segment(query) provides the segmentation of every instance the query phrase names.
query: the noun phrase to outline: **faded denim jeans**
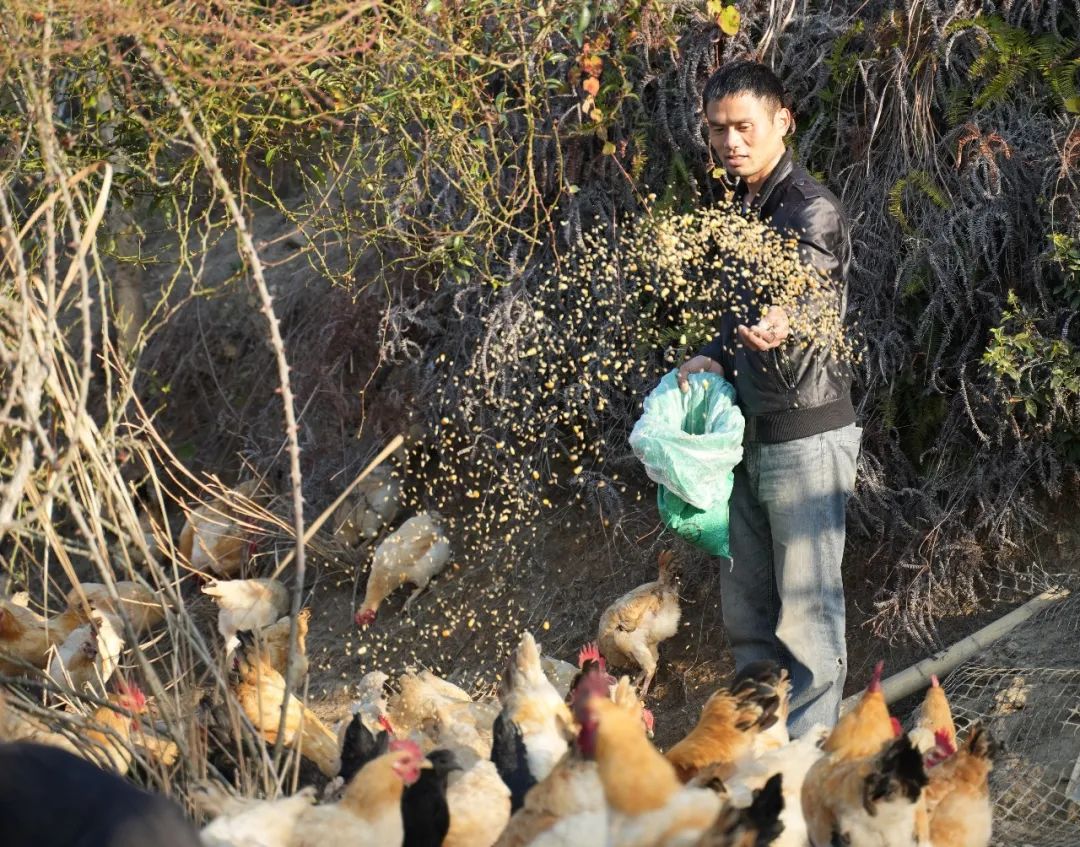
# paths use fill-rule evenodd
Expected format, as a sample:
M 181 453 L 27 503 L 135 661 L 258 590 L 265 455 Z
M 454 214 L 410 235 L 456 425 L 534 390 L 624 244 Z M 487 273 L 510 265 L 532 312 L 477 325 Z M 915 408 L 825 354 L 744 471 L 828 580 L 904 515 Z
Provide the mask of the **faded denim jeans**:
M 722 616 L 738 670 L 752 661 L 771 659 L 788 668 L 792 678 L 792 696 L 788 727 L 795 738 L 817 724 L 831 725 L 836 722 L 846 676 L 845 607 L 841 567 L 844 549 L 846 503 L 853 490 L 862 429 L 853 425 L 785 443 L 745 443 L 743 460 L 734 470 L 734 485 L 730 501 L 730 545 L 733 559 L 721 565 Z

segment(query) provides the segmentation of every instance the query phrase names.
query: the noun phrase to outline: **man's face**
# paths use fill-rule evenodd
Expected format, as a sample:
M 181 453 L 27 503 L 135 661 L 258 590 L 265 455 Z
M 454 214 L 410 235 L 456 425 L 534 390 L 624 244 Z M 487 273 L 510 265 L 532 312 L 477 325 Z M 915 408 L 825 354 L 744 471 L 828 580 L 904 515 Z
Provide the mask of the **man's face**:
M 710 102 L 706 108 L 710 145 L 721 161 L 729 175 L 741 177 L 752 183 L 777 161 L 784 151 L 784 138 L 793 121 L 790 111 L 783 107 L 773 110 L 768 102 L 749 93 L 741 93 Z

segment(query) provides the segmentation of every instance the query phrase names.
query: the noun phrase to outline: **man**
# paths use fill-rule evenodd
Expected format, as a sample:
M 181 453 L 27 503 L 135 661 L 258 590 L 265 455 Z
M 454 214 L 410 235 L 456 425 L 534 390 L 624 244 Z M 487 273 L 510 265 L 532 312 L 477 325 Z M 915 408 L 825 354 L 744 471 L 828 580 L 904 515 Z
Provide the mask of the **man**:
M 735 468 L 730 507 L 731 563 L 721 569 L 722 614 L 738 670 L 753 661 L 771 659 L 788 668 L 792 678 L 792 709 L 788 727 L 796 737 L 817 723 L 832 725 L 837 718 L 846 672 L 845 612 L 841 567 L 845 536 L 845 505 L 852 491 L 861 436 L 850 397 L 850 371 L 813 340 L 796 337 L 782 308 L 765 305 L 756 325 L 738 324 L 734 313 L 723 316 L 716 339 L 679 368 L 679 383 L 685 392 L 689 373 L 708 371 L 724 375 L 735 385 L 739 406 L 746 420 L 743 462 Z M 834 290 L 841 316 L 846 306 L 850 245 L 847 223 L 837 198 L 793 160 L 784 140 L 794 122 L 780 81 L 765 65 L 737 61 L 721 68 L 708 80 L 703 95 L 711 148 L 737 183 L 735 198 L 744 212 L 797 239 L 801 258 L 836 284 Z

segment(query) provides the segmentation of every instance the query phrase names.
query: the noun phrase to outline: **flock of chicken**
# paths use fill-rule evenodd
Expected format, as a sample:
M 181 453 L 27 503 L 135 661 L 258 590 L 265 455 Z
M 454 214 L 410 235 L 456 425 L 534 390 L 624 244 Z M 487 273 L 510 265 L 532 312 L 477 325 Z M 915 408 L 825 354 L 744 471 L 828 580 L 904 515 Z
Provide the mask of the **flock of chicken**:
M 220 499 L 192 511 L 180 537 L 178 554 L 209 577 L 200 590 L 215 600 L 232 701 L 267 743 L 293 748 L 330 780 L 318 795 L 314 786 L 270 801 L 237 797 L 220 782 L 206 782 L 189 792 L 207 822 L 199 836 L 206 847 L 255 847 L 441 845 L 448 847 L 558 847 L 562 845 L 685 845 L 747 847 L 987 847 L 992 823 L 987 779 L 994 745 L 985 729 L 974 727 L 961 747 L 944 694 L 934 679 L 913 729 L 906 734 L 888 712 L 880 687 L 880 664 L 862 699 L 833 726 L 791 741 L 786 729 L 790 683 L 785 670 L 768 663 L 749 666 L 707 700 L 695 728 L 663 754 L 651 742 L 654 717 L 642 702 L 657 669 L 658 645 L 677 631 L 680 609 L 672 556 L 661 554 L 658 579 L 618 598 L 600 617 L 597 642 L 581 649 L 576 664 L 545 656 L 529 632 L 520 637 L 496 697 L 478 700 L 429 671 L 405 672 L 388 691 L 388 676 L 375 670 L 359 680 L 358 697 L 337 727 L 327 726 L 296 693 L 306 676 L 307 609 L 295 622 L 286 614 L 291 594 L 277 579 L 237 579 L 250 549 L 240 522 Z M 44 673 L 59 687 L 96 694 L 104 700 L 80 731 L 99 764 L 123 776 L 137 750 L 167 766 L 177 759 L 176 745 L 143 728 L 149 706 L 142 690 L 116 673 L 126 638 L 144 636 L 166 616 L 159 598 L 138 582 L 75 585 L 61 614 L 46 620 L 17 599 L 0 599 L 0 675 Z M 357 624 L 371 626 L 381 601 L 407 582 L 415 587 L 410 603 L 449 560 L 450 548 L 436 514 L 422 513 L 403 522 L 377 546 Z M 393 478 L 377 475 L 335 519 L 335 532 L 372 540 L 397 516 Z M 86 755 L 87 745 L 0 700 L 0 741 L 30 741 Z M 609 676 L 608 667 L 638 669 L 638 680 Z

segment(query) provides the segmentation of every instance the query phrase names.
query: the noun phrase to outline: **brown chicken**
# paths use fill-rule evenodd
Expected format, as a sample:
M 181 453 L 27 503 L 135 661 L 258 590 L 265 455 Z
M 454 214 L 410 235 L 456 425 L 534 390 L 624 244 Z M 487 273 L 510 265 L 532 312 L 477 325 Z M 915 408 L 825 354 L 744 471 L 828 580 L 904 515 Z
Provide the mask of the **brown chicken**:
M 255 648 L 253 636 L 247 633 L 239 633 L 240 644 L 234 655 L 233 691 L 244 713 L 268 743 L 276 743 L 282 702 L 286 691 L 285 680 Z M 290 696 L 286 712 L 284 745 L 298 749 L 301 754 L 315 763 L 324 775 L 332 777 L 339 772 L 341 764 L 337 736 L 328 728 L 296 696 Z
M 196 570 L 204 572 L 208 571 L 219 577 L 230 578 L 238 574 L 248 561 L 253 535 L 249 520 L 240 515 L 225 497 L 217 497 L 209 503 L 198 506 L 189 513 L 179 538 L 179 554 Z M 256 499 L 259 483 L 253 478 L 235 487 L 231 493 L 238 498 Z
M 732 689 L 720 688 L 706 701 L 697 724 L 690 733 L 667 752 L 666 758 L 674 767 L 681 781 L 690 782 L 702 768 L 709 767 L 714 777 L 724 780 L 732 773 L 737 762 L 751 751 L 756 737 L 772 727 L 778 720 L 777 714 L 782 698 L 780 687 L 787 679 L 786 672 L 774 665 L 774 671 L 761 682 L 751 676 L 735 684 Z
M 934 847 L 988 847 L 992 832 L 992 809 L 988 781 L 997 747 L 989 732 L 979 723 L 971 729 L 964 747 L 929 770 L 929 784 L 925 792 L 931 840 Z M 938 739 L 948 751 L 949 743 L 944 729 Z
M 26 669 L 23 662 L 41 670 L 47 667 L 50 648 L 63 642 L 77 624 L 67 621 L 50 621 L 27 608 L 0 598 L 0 675 L 14 676 L 22 674 Z
M 286 615 L 270 626 L 262 628 L 259 632 L 259 650 L 264 653 L 271 666 L 284 676 L 289 650 L 289 637 L 292 619 Z M 304 679 L 308 673 L 309 663 L 306 654 L 306 639 L 309 628 L 311 609 L 307 608 L 301 610 L 297 618 L 297 654 L 294 662 L 295 670 L 295 679 L 299 681 Z
M 84 596 L 91 609 L 97 609 L 117 617 L 125 617 L 129 619 L 137 635 L 144 635 L 165 618 L 165 613 L 159 600 L 152 590 L 136 582 L 130 581 L 119 581 L 114 585 L 120 602 L 116 603 L 110 594 L 107 586 L 99 583 L 81 583 L 66 594 L 67 609 L 56 619 L 63 628 L 82 626 L 90 621 L 89 613 L 83 602 Z M 122 626 L 118 631 L 123 634 Z
M 956 730 L 948 701 L 936 675 L 931 675 L 931 685 L 927 690 L 917 715 L 915 725 L 909 733 L 913 741 L 922 753 L 929 753 L 938 744 L 939 734 L 943 733 L 948 742 L 956 749 Z
M 646 696 L 657 669 L 659 643 L 676 635 L 681 614 L 672 552 L 664 551 L 659 555 L 659 577 L 657 581 L 639 586 L 617 600 L 603 612 L 600 619 L 598 637 L 599 648 L 609 664 L 615 667 L 638 666 L 642 672 L 640 682 L 642 698 Z
M 927 779 L 921 755 L 906 734 L 901 734 L 876 754 L 837 761 L 829 757 L 820 761 L 829 765 L 815 775 L 813 768 L 803 786 L 802 803 L 810 844 L 814 847 L 832 847 L 837 844 L 872 845 L 879 847 L 930 847 L 924 822 L 926 808 L 923 792 Z M 808 802 L 811 788 L 813 800 Z

